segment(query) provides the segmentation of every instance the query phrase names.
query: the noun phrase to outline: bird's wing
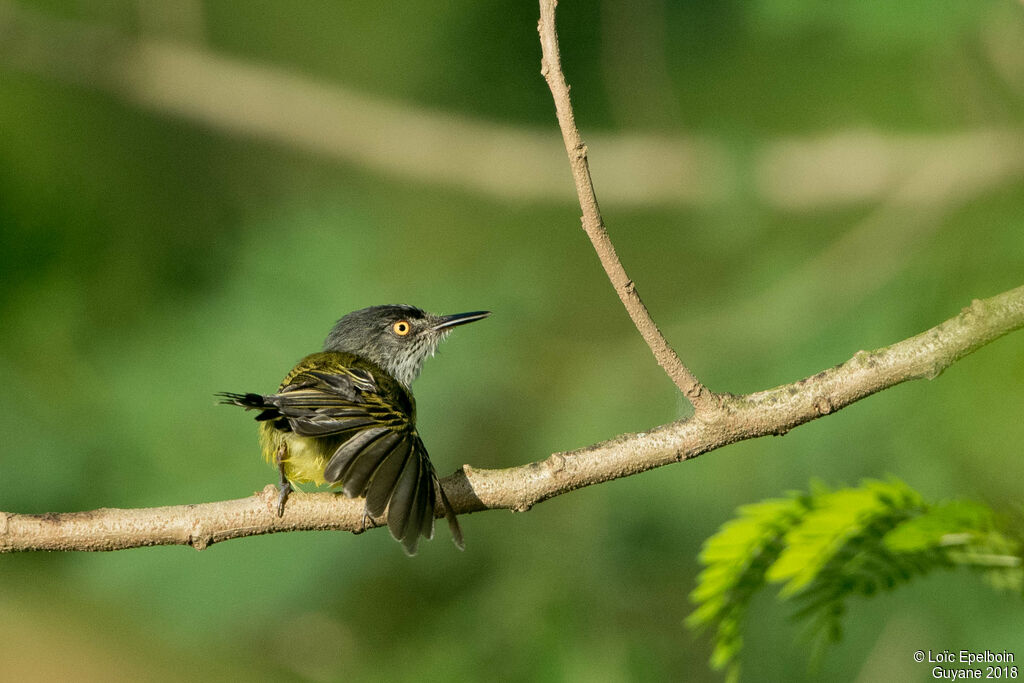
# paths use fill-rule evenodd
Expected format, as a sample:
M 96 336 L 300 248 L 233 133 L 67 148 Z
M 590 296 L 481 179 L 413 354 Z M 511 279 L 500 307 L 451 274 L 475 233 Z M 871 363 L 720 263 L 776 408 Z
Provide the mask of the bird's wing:
M 419 537 L 432 538 L 435 505 L 439 497 L 456 545 L 463 548 L 462 534 L 453 510 L 437 479 L 436 473 L 408 412 L 398 405 L 398 400 L 380 391 L 373 374 L 365 369 L 335 366 L 327 370 L 307 370 L 294 375 L 276 394 L 263 397 L 264 403 L 286 420 L 292 431 L 301 436 L 314 437 L 351 434 L 334 453 L 325 467 L 324 478 L 328 483 L 341 484 L 345 495 L 366 498 L 366 512 L 377 518 L 387 509 L 389 530 L 410 555 L 415 553 Z
M 276 394 L 263 397 L 265 402 L 287 421 L 288 428 L 301 436 L 318 437 L 334 435 L 375 426 L 394 428 L 411 427 L 407 418 L 388 401 L 384 400 L 371 373 L 363 369 L 337 366 L 327 370 L 308 370 L 292 375 Z

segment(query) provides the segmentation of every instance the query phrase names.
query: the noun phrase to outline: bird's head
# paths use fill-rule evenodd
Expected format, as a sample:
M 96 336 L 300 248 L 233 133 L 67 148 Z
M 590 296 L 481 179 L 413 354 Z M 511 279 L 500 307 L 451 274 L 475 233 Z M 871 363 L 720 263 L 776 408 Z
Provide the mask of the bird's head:
M 325 341 L 324 351 L 348 352 L 364 358 L 380 366 L 408 389 L 420 372 L 424 361 L 435 353 L 438 346 L 454 327 L 488 317 L 490 311 L 479 311 L 448 315 L 433 315 L 410 305 L 386 305 L 369 307 L 347 314 L 336 323 Z

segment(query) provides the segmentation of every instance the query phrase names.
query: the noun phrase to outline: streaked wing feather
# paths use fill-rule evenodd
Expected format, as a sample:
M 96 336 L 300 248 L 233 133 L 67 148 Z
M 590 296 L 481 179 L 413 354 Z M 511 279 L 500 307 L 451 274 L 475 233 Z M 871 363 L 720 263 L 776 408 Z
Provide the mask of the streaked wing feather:
M 380 421 L 370 416 L 365 416 L 340 419 L 335 419 L 331 417 L 318 417 L 310 419 L 300 418 L 290 418 L 289 423 L 293 431 L 302 436 L 328 436 L 380 424 Z
M 346 368 L 344 373 L 315 371 L 307 371 L 306 374 L 319 380 L 336 393 L 343 395 L 349 392 L 377 392 L 377 385 L 372 374 L 365 370 L 358 368 Z
M 273 405 L 280 414 L 287 418 L 290 428 L 301 436 L 320 437 L 338 434 L 380 424 L 399 427 L 406 421 L 393 407 L 382 401 L 376 392 L 377 386 L 370 372 L 355 368 L 340 368 L 333 372 L 307 370 L 295 376 L 276 394 L 265 397 L 267 403 Z

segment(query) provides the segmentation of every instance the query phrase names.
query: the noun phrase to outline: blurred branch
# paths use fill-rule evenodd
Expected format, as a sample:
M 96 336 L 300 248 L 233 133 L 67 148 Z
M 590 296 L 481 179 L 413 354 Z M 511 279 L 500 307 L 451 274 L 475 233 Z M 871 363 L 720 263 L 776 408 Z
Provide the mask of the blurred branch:
M 135 15 L 142 33 L 148 35 L 172 37 L 179 40 L 186 40 L 192 44 L 205 42 L 206 31 L 204 17 L 204 8 L 202 0 L 181 0 L 171 3 L 160 0 L 134 0 Z
M 1024 327 L 1024 285 L 986 300 L 976 300 L 954 317 L 918 335 L 880 350 L 858 352 L 848 361 L 791 384 L 742 396 L 721 396 L 722 402 L 701 414 L 642 433 L 621 435 L 611 440 L 574 451 L 553 454 L 545 460 L 507 469 L 489 470 L 465 467 L 441 481 L 459 514 L 489 509 L 527 510 L 535 504 L 570 491 L 689 459 L 732 443 L 768 435 L 780 435 L 797 426 L 836 411 L 874 393 L 913 379 L 934 378 L 957 360 L 1009 332 Z M 39 550 L 113 550 L 152 545 L 191 545 L 198 549 L 231 538 L 287 531 L 332 529 L 362 532 L 364 501 L 326 492 L 293 494 L 282 518 L 275 516 L 276 488 L 270 486 L 252 497 L 222 502 L 143 509 L 102 509 L 84 512 L 31 515 L 0 512 L 0 552 Z M 384 525 L 383 518 L 369 524 Z
M 1020 180 L 1024 171 L 1024 135 L 1019 131 L 984 129 L 966 133 L 945 135 L 940 138 L 925 136 L 891 136 L 868 130 L 849 131 L 813 139 L 780 140 L 766 147 L 755 170 L 762 195 L 781 207 L 794 209 L 883 198 L 913 207 L 975 196 L 1006 181 Z M 901 188 L 894 196 L 892 187 Z
M 0 0 L 0 66 L 105 92 L 133 106 L 216 130 L 285 146 L 421 183 L 467 189 L 486 196 L 523 201 L 567 201 L 570 197 L 562 182 L 564 170 L 548 130 L 496 123 L 421 108 L 360 93 L 280 69 L 231 58 L 198 46 L 143 37 L 136 39 L 102 25 L 60 19 Z M 760 200 L 779 208 L 802 210 L 824 205 L 869 201 L 887 196 L 891 188 L 927 165 L 933 169 L 932 181 L 918 183 L 900 198 L 911 206 L 942 200 L 946 193 L 975 193 L 1019 179 L 1024 172 L 1024 132 L 1008 126 L 944 135 L 892 135 L 869 130 L 849 131 L 812 138 L 769 141 L 748 162 L 732 151 L 727 143 L 701 136 L 622 134 L 588 136 L 603 152 L 594 165 L 604 180 L 603 200 L 616 205 L 690 204 L 703 206 L 728 200 L 743 178 L 753 177 Z
M 553 96 L 558 120 L 573 176 L 582 213 L 582 224 L 614 288 L 635 325 L 661 366 L 698 413 L 716 398 L 684 365 L 658 328 L 619 259 L 603 222 L 589 169 L 587 151 L 576 126 L 567 83 L 563 74 L 555 20 L 556 0 L 541 0 L 538 28 L 542 50 L 542 71 Z

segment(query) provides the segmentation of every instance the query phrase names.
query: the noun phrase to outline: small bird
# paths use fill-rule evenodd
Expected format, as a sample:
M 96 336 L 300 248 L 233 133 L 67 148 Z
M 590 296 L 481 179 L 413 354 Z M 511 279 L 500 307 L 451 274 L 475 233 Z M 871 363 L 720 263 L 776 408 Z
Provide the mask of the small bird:
M 338 485 L 348 497 L 366 497 L 364 515 L 379 517 L 386 511 L 389 531 L 410 556 L 415 554 L 420 536 L 433 538 L 435 503 L 439 498 L 456 546 L 464 549 L 461 528 L 415 427 L 416 408 L 411 386 L 426 359 L 434 354 L 441 341 L 457 326 L 486 318 L 489 310 L 449 315 L 433 315 L 407 304 L 366 307 L 346 315 L 337 322 L 326 338 L 323 351 L 306 356 L 288 373 L 275 394 L 219 393 L 223 403 L 259 410 L 259 438 L 264 458 L 279 469 L 280 478 L 277 514 L 281 517 L 293 482 Z

